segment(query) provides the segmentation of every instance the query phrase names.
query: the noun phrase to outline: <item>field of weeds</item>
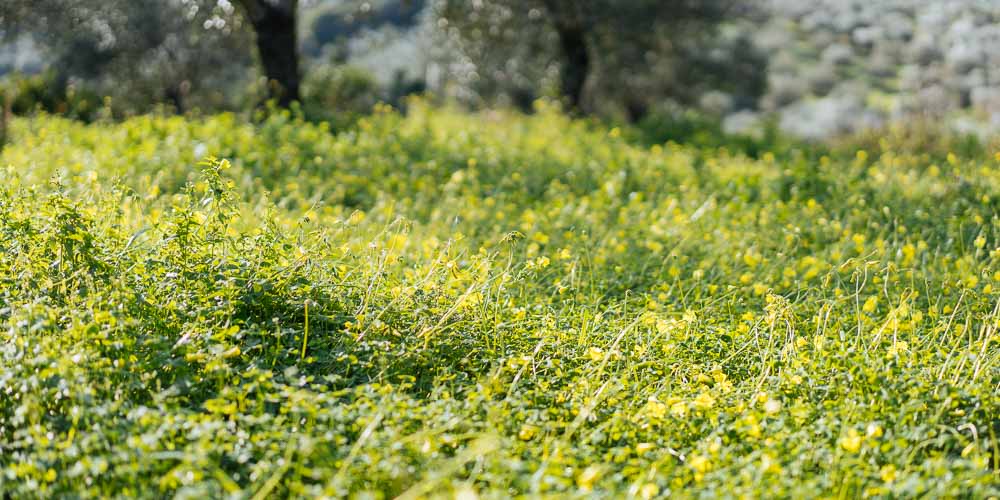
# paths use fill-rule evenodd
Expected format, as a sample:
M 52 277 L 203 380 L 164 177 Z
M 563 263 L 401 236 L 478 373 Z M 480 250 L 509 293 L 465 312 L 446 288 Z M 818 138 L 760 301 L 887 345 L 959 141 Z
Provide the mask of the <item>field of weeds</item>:
M 518 495 L 633 497 L 996 497 L 1000 482 L 1000 158 L 929 157 L 904 151 L 825 156 L 794 150 L 752 158 L 723 149 L 631 144 L 624 132 L 565 117 L 544 107 L 532 116 L 498 113 L 477 115 L 416 105 L 404 116 L 386 108 L 339 135 L 284 114 L 253 124 L 228 114 L 204 118 L 138 117 L 119 124 L 85 124 L 49 117 L 16 120 L 0 169 L 0 497 L 247 497 L 308 496 L 505 498 Z

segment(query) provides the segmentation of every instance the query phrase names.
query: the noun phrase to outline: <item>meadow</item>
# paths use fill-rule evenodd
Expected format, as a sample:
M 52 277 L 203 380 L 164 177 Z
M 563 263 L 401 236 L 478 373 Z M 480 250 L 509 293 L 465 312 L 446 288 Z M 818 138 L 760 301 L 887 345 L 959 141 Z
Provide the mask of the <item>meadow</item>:
M 834 154 L 792 149 L 749 156 L 723 147 L 636 143 L 627 131 L 569 118 L 542 104 L 531 116 L 502 112 L 473 114 L 414 103 L 404 116 L 386 107 L 340 134 L 282 112 L 255 123 L 227 114 L 198 118 L 143 116 L 116 123 L 81 123 L 54 117 L 17 118 L 0 164 L 0 497 L 211 497 L 506 498 L 511 496 L 732 498 L 1000 497 L 1000 156 L 928 154 L 890 147 Z

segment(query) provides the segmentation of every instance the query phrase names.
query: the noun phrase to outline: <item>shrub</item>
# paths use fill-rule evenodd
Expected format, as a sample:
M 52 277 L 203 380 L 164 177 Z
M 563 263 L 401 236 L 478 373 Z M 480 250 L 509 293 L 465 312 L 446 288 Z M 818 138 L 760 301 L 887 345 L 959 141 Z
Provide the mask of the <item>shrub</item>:
M 371 112 L 379 100 L 382 91 L 374 76 L 364 70 L 349 66 L 323 65 L 309 71 L 303 85 L 303 111 L 309 119 L 319 121 L 328 121 L 336 128 L 341 128 L 354 122 L 360 117 Z
M 995 150 L 996 140 L 986 143 L 975 135 L 959 133 L 945 130 L 939 122 L 917 117 L 903 122 L 894 122 L 882 128 L 864 131 L 844 137 L 834 142 L 834 148 L 849 155 L 858 150 L 864 150 L 876 155 L 901 151 L 905 151 L 914 154 L 922 154 L 935 161 L 945 161 L 949 155 L 956 155 L 968 159 L 986 158 L 990 150 Z
M 12 113 L 20 115 L 32 114 L 40 111 L 85 121 L 91 121 L 96 118 L 103 105 L 103 98 L 69 82 L 60 81 L 53 72 L 29 76 L 16 75 L 8 78 L 4 85 L 12 95 L 10 106 Z
M 776 124 L 771 120 L 763 120 L 755 134 L 728 134 L 723 131 L 721 120 L 713 116 L 692 111 L 664 112 L 652 113 L 634 126 L 637 131 L 637 140 L 645 144 L 662 144 L 668 141 L 710 149 L 725 148 L 732 152 L 740 152 L 756 159 L 766 152 L 785 152 L 798 143 L 779 134 Z

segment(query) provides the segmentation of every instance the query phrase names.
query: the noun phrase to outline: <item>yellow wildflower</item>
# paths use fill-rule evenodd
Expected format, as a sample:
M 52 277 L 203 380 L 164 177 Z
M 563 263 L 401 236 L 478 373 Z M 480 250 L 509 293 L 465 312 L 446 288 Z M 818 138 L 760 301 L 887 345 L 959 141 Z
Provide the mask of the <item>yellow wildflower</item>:
M 518 438 L 524 441 L 528 441 L 534 438 L 537 433 L 537 429 L 535 426 L 524 424 L 521 428 L 518 434 Z
M 858 453 L 860 450 L 862 442 L 862 438 L 858 432 L 854 429 L 850 429 L 846 435 L 840 439 L 840 446 L 846 451 L 852 453 Z
M 601 467 L 592 464 L 579 474 L 576 480 L 577 486 L 581 489 L 590 492 L 593 488 L 593 484 L 600 478 L 601 472 Z
M 878 304 L 878 300 L 876 296 L 871 296 L 863 303 L 862 310 L 867 313 L 871 313 L 875 312 Z
M 880 476 L 883 481 L 887 483 L 891 483 L 894 482 L 897 476 L 897 471 L 896 467 L 892 464 L 887 464 L 880 469 Z
M 693 403 L 695 408 L 701 410 L 706 410 L 711 408 L 715 403 L 715 399 L 711 395 L 706 392 L 703 392 L 694 399 Z

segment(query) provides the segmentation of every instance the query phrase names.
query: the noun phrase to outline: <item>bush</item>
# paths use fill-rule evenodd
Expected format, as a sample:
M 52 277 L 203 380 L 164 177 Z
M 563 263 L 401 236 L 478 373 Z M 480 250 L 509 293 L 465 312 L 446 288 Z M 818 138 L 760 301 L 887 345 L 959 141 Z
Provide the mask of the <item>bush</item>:
M 372 74 L 359 68 L 349 66 L 323 65 L 312 69 L 308 72 L 302 86 L 303 102 L 303 111 L 309 120 L 330 122 L 334 128 L 342 128 L 354 122 L 360 117 L 371 112 L 380 99 L 382 90 Z
M 730 151 L 743 153 L 756 159 L 766 152 L 776 153 L 789 150 L 798 143 L 780 134 L 774 120 L 763 120 L 760 130 L 744 134 L 728 134 L 724 132 L 721 119 L 693 111 L 661 112 L 651 114 L 635 125 L 635 139 L 644 144 L 662 144 L 668 141 L 708 149 L 726 148 Z
M 875 155 L 899 152 L 921 155 L 938 162 L 946 161 L 950 154 L 967 159 L 985 159 L 1000 144 L 996 139 L 985 142 L 973 134 L 964 134 L 946 130 L 940 122 L 929 119 L 913 118 L 903 122 L 894 122 L 884 127 L 853 134 L 833 142 L 833 150 L 849 155 L 858 150 L 863 150 Z
M 16 75 L 6 77 L 0 88 L 6 88 L 11 95 L 11 111 L 18 115 L 26 115 L 41 112 L 58 115 L 87 122 L 94 120 L 104 105 L 102 98 L 93 92 L 79 88 L 71 82 L 60 81 L 54 71 L 30 76 Z

